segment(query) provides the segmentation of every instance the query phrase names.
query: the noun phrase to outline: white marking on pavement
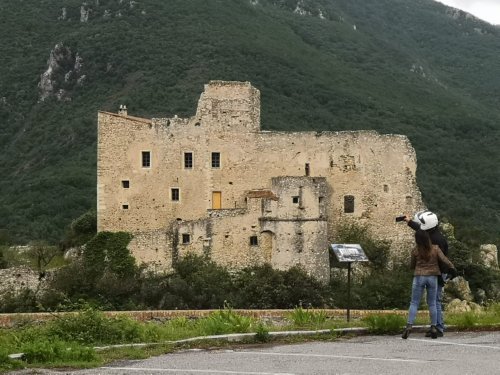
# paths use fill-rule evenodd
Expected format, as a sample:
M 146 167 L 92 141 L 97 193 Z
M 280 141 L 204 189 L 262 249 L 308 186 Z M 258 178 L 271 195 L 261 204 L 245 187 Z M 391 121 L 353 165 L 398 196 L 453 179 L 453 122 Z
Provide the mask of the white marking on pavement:
M 433 340 L 433 341 L 422 339 L 410 339 L 408 340 L 417 341 L 421 341 L 430 343 L 434 344 L 453 345 L 460 346 L 473 347 L 484 348 L 500 350 L 500 347 L 496 346 L 492 346 L 477 344 L 466 344 L 460 343 L 450 342 L 439 340 Z
M 329 358 L 350 359 L 366 360 L 379 361 L 406 362 L 423 363 L 427 363 L 430 362 L 425 360 L 407 359 L 390 358 L 368 357 L 357 356 L 341 355 L 330 355 L 314 354 L 292 353 L 285 353 L 263 352 L 236 352 L 234 353 L 249 354 L 259 355 L 278 356 L 290 356 L 313 357 Z
M 258 372 L 231 371 L 223 370 L 215 370 L 203 369 L 205 370 L 197 369 L 176 369 L 154 368 L 149 368 L 127 367 L 101 367 L 101 369 L 115 370 L 130 371 L 140 371 L 163 372 L 179 372 L 194 373 L 198 373 L 229 374 L 255 375 L 296 375 L 292 373 L 280 373 Z

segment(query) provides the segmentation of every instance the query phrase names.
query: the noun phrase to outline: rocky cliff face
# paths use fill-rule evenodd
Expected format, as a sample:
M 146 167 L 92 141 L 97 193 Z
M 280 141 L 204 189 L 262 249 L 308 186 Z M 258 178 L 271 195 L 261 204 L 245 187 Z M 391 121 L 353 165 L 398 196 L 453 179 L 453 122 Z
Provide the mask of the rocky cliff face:
M 83 84 L 86 76 L 82 73 L 83 65 L 83 58 L 77 53 L 73 53 L 70 48 L 63 45 L 63 43 L 58 43 L 50 53 L 47 63 L 47 70 L 40 76 L 40 80 L 38 84 L 39 90 L 39 101 L 43 101 L 49 97 L 54 96 L 59 100 L 71 100 L 71 92 L 75 87 Z

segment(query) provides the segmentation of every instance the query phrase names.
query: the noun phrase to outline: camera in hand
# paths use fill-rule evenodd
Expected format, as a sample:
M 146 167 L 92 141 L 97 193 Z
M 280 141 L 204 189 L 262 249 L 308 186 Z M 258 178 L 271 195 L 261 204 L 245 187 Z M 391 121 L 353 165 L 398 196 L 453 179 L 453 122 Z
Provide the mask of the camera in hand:
M 403 216 L 397 216 L 395 219 L 396 222 L 400 222 L 405 220 L 406 219 L 406 215 L 401 215 Z

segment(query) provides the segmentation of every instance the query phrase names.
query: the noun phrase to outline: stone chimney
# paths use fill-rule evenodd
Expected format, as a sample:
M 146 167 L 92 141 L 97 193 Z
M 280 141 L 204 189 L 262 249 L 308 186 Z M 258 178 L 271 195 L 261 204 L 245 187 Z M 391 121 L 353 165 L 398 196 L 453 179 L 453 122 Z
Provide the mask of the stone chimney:
M 120 115 L 127 116 L 127 109 L 126 105 L 120 105 L 118 114 Z

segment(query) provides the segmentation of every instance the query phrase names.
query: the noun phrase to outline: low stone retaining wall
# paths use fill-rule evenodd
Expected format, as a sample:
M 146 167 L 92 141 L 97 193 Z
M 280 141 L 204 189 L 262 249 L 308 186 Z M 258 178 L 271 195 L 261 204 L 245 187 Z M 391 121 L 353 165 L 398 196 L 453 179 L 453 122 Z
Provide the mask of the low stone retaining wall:
M 193 319 L 205 317 L 211 313 L 220 310 L 150 310 L 146 311 L 105 311 L 104 314 L 111 317 L 116 316 L 127 316 L 139 321 L 159 321 L 172 319 L 182 317 Z M 59 313 L 28 313 L 6 314 L 0 314 L 0 327 L 11 327 L 24 322 L 33 321 L 40 322 L 75 313 L 69 312 L 61 312 Z M 283 318 L 288 314 L 294 311 L 293 309 L 285 310 L 255 310 L 233 309 L 234 312 L 244 316 L 249 316 L 257 318 Z M 407 310 L 350 310 L 350 315 L 351 319 L 359 319 L 369 315 L 380 314 L 390 314 L 407 315 Z M 321 311 L 325 313 L 327 317 L 335 317 L 337 318 L 346 317 L 346 309 L 310 309 L 307 311 Z M 426 310 L 421 310 L 418 315 L 426 316 L 429 314 Z

